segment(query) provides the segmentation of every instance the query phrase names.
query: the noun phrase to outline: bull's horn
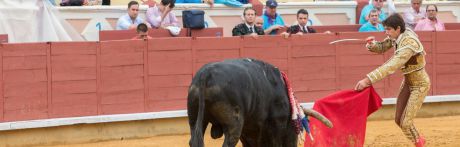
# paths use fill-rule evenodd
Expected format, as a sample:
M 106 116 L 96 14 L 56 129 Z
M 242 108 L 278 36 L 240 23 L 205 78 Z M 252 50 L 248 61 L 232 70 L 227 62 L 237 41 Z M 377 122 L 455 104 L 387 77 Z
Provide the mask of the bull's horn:
M 328 127 L 331 128 L 333 127 L 333 124 L 324 116 L 318 112 L 314 110 L 310 109 L 303 108 L 303 110 L 305 114 L 313 117 L 317 119 Z

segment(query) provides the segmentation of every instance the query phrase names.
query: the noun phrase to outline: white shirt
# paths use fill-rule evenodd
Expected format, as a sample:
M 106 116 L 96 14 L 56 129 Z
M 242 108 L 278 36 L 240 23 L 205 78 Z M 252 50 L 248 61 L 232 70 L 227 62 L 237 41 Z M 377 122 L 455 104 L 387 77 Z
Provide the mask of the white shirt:
M 420 10 L 418 14 L 411 6 L 410 8 L 405 11 L 404 14 L 404 19 L 407 25 L 412 29 L 414 29 L 417 23 L 415 20 L 415 18 L 422 18 L 419 20 L 421 20 L 426 17 L 426 13 L 424 9 L 420 8 Z
M 252 33 L 253 33 L 257 32 L 255 30 L 255 25 L 254 24 L 251 26 L 252 25 L 250 25 L 247 23 L 244 24 L 249 28 L 247 29 L 251 30 L 251 27 L 252 27 Z

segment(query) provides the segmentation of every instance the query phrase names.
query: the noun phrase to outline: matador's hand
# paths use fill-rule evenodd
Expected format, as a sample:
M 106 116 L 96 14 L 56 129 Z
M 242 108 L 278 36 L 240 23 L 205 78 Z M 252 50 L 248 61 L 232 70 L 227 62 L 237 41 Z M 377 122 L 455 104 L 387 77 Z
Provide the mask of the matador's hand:
M 370 37 L 366 38 L 366 43 L 367 41 L 366 46 L 368 48 L 373 48 L 375 45 L 375 37 L 373 36 L 368 36 Z
M 366 88 L 370 86 L 371 84 L 371 82 L 367 77 L 359 81 L 356 85 L 354 89 L 356 91 L 361 91 Z

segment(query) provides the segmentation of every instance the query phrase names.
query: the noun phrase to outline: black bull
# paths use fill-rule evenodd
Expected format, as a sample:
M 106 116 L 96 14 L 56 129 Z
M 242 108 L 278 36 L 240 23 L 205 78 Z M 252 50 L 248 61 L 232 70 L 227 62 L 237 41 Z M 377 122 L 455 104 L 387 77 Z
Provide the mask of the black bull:
M 225 134 L 223 146 L 227 146 L 231 147 L 236 146 L 239 139 L 244 147 L 293 147 L 297 146 L 297 140 L 298 136 L 295 132 L 295 128 L 291 122 L 291 117 L 290 107 L 287 90 L 279 70 L 275 67 L 267 63 L 258 60 L 250 59 L 237 59 L 220 62 L 206 64 L 198 71 L 192 81 L 188 95 L 188 115 L 191 134 L 190 146 L 195 147 L 199 147 L 204 146 L 203 135 L 209 122 L 212 124 L 211 133 L 211 137 L 215 139 L 221 137 Z M 327 125 L 332 126 L 330 122 L 320 114 L 310 109 L 304 109 L 305 113 L 318 119 Z

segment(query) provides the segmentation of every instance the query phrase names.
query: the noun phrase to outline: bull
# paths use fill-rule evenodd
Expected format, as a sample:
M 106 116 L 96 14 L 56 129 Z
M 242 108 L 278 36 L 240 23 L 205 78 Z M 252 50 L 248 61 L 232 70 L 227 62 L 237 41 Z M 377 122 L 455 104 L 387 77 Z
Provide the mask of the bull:
M 296 133 L 295 128 L 291 121 L 291 108 L 285 83 L 278 68 L 259 60 L 251 59 L 234 59 L 220 62 L 210 63 L 205 65 L 199 69 L 193 78 L 188 93 L 187 107 L 191 136 L 189 143 L 191 147 L 200 147 L 204 146 L 203 136 L 209 122 L 211 125 L 211 136 L 214 140 L 225 135 L 223 147 L 235 147 L 239 139 L 244 147 L 293 147 L 297 146 L 298 135 Z M 331 122 L 317 112 L 309 109 L 303 109 L 306 115 L 313 116 L 328 126 L 332 126 Z

